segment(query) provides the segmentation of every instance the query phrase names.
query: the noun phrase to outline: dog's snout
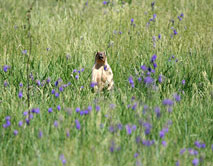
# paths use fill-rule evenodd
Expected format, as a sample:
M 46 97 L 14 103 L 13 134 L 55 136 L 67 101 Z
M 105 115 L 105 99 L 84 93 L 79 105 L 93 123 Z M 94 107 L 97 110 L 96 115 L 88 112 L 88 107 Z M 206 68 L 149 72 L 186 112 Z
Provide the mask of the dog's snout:
M 101 54 L 100 53 L 99 58 L 103 58 L 103 55 Z
M 103 59 L 103 54 L 102 53 L 98 53 L 98 57 L 99 59 Z

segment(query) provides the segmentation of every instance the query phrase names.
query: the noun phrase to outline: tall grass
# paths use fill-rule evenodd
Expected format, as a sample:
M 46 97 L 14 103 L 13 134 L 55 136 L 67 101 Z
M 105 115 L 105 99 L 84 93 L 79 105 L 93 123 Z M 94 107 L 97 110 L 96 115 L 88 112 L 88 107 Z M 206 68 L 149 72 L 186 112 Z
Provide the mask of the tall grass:
M 0 2 L 0 126 L 0 165 L 133 165 L 164 165 L 195 165 L 198 158 L 198 165 L 212 165 L 213 147 L 213 106 L 212 102 L 213 96 L 213 45 L 212 12 L 213 2 L 209 0 L 194 1 L 180 0 L 168 1 L 164 0 L 158 1 L 151 7 L 152 1 L 142 1 L 136 0 L 125 3 L 118 1 L 109 1 L 105 4 L 101 1 L 70 1 L 60 0 L 36 1 L 32 9 L 30 21 L 31 25 L 32 47 L 29 62 L 29 71 L 27 75 L 27 67 L 28 57 L 24 50 L 29 53 L 30 44 L 29 39 L 29 25 L 27 21 L 27 12 L 33 1 L 18 1 L 9 0 Z M 91 70 L 94 63 L 94 55 L 97 50 L 107 52 L 108 60 L 114 75 L 115 89 L 111 92 L 93 93 L 90 86 Z M 153 69 L 153 64 L 150 60 L 154 54 L 157 55 L 155 72 L 151 72 L 152 83 L 144 83 L 148 72 L 141 69 L 142 64 Z M 28 109 L 27 96 L 27 80 L 29 76 L 30 116 L 30 121 L 27 125 L 28 117 L 25 113 Z M 172 106 L 162 104 L 165 99 L 169 99 L 173 102 Z M 174 97 L 175 93 L 181 97 L 180 101 L 176 101 Z M 134 84 L 133 89 L 129 82 L 130 76 Z M 183 12 L 182 20 L 177 19 Z M 162 75 L 162 82 L 158 79 Z M 152 19 L 155 13 L 157 18 Z M 76 124 L 77 120 L 81 125 Z M 80 76 L 76 80 L 76 75 Z M 156 111 L 160 109 L 160 113 Z

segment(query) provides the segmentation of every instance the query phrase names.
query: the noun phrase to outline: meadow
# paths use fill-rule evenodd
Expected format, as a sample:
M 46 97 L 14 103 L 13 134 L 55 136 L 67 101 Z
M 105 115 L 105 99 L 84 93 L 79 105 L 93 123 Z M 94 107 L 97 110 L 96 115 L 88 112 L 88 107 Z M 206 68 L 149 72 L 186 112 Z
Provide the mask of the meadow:
M 0 0 L 0 166 L 36 166 L 62 165 L 75 166 L 179 166 L 213 166 L 213 160 L 213 18 L 213 0 L 175 0 L 171 1 L 165 0 L 152 1 L 148 0 L 110 0 L 106 1 L 90 0 L 34 0 Z M 114 75 L 115 86 L 113 91 L 105 91 L 98 93 L 93 93 L 91 85 L 91 73 L 96 51 L 105 51 Z

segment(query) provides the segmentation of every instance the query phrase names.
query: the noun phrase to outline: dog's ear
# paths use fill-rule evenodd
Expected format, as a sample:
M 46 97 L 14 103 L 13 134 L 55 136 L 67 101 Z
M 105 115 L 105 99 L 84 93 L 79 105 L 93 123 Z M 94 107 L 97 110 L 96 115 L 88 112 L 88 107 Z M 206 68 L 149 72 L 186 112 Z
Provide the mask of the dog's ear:
M 102 54 L 98 51 L 97 50 L 96 55 Z

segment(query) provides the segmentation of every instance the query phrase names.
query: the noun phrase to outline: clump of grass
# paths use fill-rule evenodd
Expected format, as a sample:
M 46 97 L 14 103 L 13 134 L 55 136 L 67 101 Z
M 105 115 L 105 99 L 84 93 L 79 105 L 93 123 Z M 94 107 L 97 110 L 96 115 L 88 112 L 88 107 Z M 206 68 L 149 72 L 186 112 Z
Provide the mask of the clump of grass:
M 26 13 L 30 4 L 26 1 L 14 1 L 10 0 L 1 3 L 0 50 L 0 112 L 0 149 L 0 165 L 142 165 L 211 165 L 212 147 L 212 130 L 211 126 L 213 105 L 211 101 L 213 97 L 212 44 L 212 31 L 211 26 L 213 13 L 211 9 L 212 1 L 195 2 L 164 1 L 158 2 L 132 1 L 127 3 L 120 1 L 80 1 L 36 1 L 30 13 L 30 43 L 28 24 L 26 18 Z M 94 61 L 94 53 L 98 50 L 107 52 L 108 60 L 114 74 L 115 89 L 111 92 L 93 93 L 90 84 L 91 71 Z M 25 54 L 30 51 L 30 57 Z M 26 124 L 30 121 L 30 125 Z

